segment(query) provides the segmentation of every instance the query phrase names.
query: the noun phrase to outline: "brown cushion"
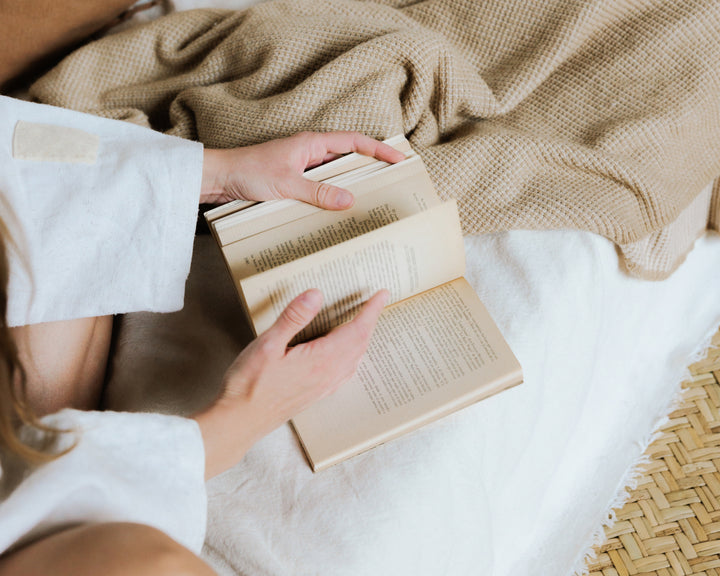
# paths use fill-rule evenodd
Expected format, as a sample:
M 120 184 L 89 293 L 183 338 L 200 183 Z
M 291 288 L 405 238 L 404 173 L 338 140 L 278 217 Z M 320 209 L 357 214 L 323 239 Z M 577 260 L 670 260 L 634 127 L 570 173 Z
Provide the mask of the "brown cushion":
M 59 58 L 69 49 L 111 22 L 137 0 L 0 0 L 0 86 L 5 85 L 9 80 L 30 72 L 42 65 Z

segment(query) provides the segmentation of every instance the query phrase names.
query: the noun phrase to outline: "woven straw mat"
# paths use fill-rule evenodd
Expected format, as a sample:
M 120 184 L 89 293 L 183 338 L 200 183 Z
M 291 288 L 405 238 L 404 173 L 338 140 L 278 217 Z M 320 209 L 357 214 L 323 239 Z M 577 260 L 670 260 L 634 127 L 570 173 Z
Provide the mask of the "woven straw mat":
M 606 541 L 595 549 L 598 559 L 587 562 L 585 574 L 592 576 L 624 576 L 628 575 L 651 576 L 720 576 L 720 386 L 720 330 L 715 336 L 706 358 L 690 367 L 691 378 L 682 384 L 681 398 L 654 441 L 645 452 L 648 462 L 637 467 L 641 478 L 626 504 L 616 512 L 617 522 L 605 530 Z

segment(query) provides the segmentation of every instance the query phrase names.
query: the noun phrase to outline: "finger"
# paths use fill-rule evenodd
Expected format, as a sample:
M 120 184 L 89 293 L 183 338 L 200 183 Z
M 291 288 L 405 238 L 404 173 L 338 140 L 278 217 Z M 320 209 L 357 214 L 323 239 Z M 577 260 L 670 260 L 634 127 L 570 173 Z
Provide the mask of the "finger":
M 342 154 L 332 153 L 326 153 L 322 159 L 318 161 L 312 161 L 307 165 L 306 169 L 311 169 L 318 166 L 339 158 L 342 157 Z
M 326 209 L 335 210 L 340 210 L 348 208 L 354 204 L 354 197 L 349 191 L 326 183 L 311 181 L 299 176 L 291 182 L 289 189 L 289 193 L 287 197 L 303 201 Z
M 342 155 L 337 153 L 327 153 L 324 158 L 323 157 L 322 163 L 326 163 L 339 158 L 343 156 Z
M 325 337 L 327 346 L 338 346 L 339 350 L 355 349 L 361 357 L 367 347 L 379 317 L 388 300 L 390 295 L 387 290 L 381 290 L 366 302 L 358 314 L 352 321 L 333 330 Z
M 323 135 L 326 150 L 330 153 L 344 154 L 350 152 L 355 152 L 391 163 L 395 163 L 405 159 L 405 154 L 384 143 L 359 133 L 355 132 L 330 132 Z
M 321 309 L 323 300 L 322 293 L 316 289 L 311 289 L 297 296 L 285 309 L 280 316 L 264 335 L 267 339 L 282 346 L 286 346 L 292 339 L 299 332 L 311 322 Z

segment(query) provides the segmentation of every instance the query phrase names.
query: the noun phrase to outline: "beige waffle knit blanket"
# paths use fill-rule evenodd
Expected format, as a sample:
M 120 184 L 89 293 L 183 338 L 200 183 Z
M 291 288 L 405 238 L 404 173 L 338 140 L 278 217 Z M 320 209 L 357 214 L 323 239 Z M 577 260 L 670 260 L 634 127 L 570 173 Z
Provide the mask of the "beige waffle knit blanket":
M 243 12 L 204 10 L 173 14 L 152 24 L 102 39 L 75 52 L 34 86 L 31 95 L 43 102 L 140 123 L 217 148 L 244 145 L 307 130 L 356 130 L 381 138 L 404 132 L 424 159 L 441 196 L 458 198 L 465 232 L 472 233 L 524 228 L 541 229 L 576 228 L 604 235 L 619 244 L 630 272 L 646 278 L 663 278 L 679 264 L 697 236 L 720 221 L 719 186 L 710 186 L 720 174 L 720 0 L 663 0 L 616 2 L 605 0 L 444 0 L 367 2 L 348 0 L 286 0 L 265 2 Z

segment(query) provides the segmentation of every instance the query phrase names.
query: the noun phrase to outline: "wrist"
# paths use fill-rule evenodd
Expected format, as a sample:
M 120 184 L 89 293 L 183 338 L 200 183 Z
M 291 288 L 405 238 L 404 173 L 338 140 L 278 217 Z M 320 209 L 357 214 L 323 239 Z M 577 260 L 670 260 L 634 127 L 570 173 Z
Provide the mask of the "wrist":
M 205 451 L 205 479 L 207 480 L 231 468 L 241 460 L 255 441 L 249 433 L 251 428 L 249 421 L 236 406 L 220 402 L 216 402 L 204 410 L 192 416 L 200 428 Z
M 210 204 L 217 203 L 224 192 L 224 183 L 225 179 L 222 173 L 224 164 L 223 159 L 223 150 L 206 149 L 203 150 L 203 161 L 200 200 L 200 204 Z

